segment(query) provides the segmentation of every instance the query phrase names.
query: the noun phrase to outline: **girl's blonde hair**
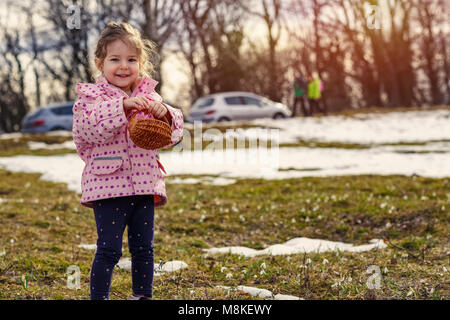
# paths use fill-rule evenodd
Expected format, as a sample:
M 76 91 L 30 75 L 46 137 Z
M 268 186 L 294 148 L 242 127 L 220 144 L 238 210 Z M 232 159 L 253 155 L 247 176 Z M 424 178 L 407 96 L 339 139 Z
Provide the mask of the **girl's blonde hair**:
M 152 61 L 156 61 L 158 57 L 156 49 L 156 44 L 150 40 L 142 37 L 139 31 L 128 23 L 122 22 L 109 22 L 101 33 L 95 49 L 95 58 L 99 59 L 99 64 L 102 64 L 107 54 L 107 45 L 119 39 L 132 46 L 136 49 L 138 57 L 140 69 L 140 75 L 151 77 L 155 70 Z

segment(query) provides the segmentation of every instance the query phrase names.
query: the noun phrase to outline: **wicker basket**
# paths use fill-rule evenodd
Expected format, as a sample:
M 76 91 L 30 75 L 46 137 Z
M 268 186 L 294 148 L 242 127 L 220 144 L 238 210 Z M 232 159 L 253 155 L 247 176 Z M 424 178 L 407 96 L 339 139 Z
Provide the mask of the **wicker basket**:
M 147 114 L 147 111 L 143 111 L 146 117 L 141 119 L 136 119 L 136 115 L 141 112 L 134 112 L 129 119 L 129 126 L 130 138 L 138 147 L 149 150 L 155 150 L 166 146 L 171 143 L 172 133 L 172 129 L 166 116 L 160 119 L 150 118 L 151 115 Z

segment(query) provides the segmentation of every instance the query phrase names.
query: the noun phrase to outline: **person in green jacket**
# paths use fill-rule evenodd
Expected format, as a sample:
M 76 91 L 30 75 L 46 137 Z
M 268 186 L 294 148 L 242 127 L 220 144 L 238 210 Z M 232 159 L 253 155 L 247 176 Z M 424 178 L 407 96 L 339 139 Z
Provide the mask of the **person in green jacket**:
M 308 95 L 307 93 L 310 109 L 310 115 L 314 115 L 312 114 L 316 111 L 314 110 L 322 110 L 326 115 L 326 111 L 324 109 L 320 108 L 320 101 L 322 97 L 323 85 L 323 84 L 320 78 L 318 77 L 312 78 L 314 77 L 310 76 L 308 78 Z
M 300 103 L 302 111 L 304 115 L 304 116 L 308 116 L 308 111 L 306 108 L 306 102 L 305 100 L 307 87 L 306 82 L 302 76 L 298 74 L 295 78 L 294 83 L 294 99 L 292 117 L 295 117 L 297 113 L 297 105 Z

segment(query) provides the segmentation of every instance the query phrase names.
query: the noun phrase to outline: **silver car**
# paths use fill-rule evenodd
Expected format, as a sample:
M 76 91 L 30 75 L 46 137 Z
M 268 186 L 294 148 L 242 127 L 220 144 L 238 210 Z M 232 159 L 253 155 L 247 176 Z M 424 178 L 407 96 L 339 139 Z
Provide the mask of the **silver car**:
M 74 102 L 63 102 L 49 105 L 39 108 L 28 113 L 23 119 L 21 132 L 26 133 L 39 133 L 58 130 L 72 130 L 73 118 L 73 112 L 72 110 Z
M 290 117 L 291 113 L 288 107 L 280 103 L 274 102 L 261 96 L 248 92 L 223 92 L 209 95 L 199 98 L 192 107 L 189 114 L 189 122 L 199 121 L 206 122 L 216 122 L 238 120 L 250 120 L 260 118 L 272 118 L 276 119 Z

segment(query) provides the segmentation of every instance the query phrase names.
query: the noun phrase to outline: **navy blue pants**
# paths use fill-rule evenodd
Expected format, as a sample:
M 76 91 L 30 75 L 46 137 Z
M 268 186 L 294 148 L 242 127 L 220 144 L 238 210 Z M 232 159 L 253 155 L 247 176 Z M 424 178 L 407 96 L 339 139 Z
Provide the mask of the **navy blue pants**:
M 128 226 L 128 243 L 131 256 L 132 289 L 134 294 L 152 297 L 152 292 L 154 261 L 153 246 L 154 226 L 154 198 L 150 195 L 138 195 L 98 200 L 94 202 L 94 211 L 98 237 L 97 248 L 91 271 L 90 290 L 92 300 L 108 299 L 113 271 L 114 267 L 122 255 L 122 240 L 125 227 Z

